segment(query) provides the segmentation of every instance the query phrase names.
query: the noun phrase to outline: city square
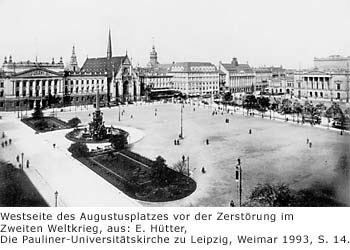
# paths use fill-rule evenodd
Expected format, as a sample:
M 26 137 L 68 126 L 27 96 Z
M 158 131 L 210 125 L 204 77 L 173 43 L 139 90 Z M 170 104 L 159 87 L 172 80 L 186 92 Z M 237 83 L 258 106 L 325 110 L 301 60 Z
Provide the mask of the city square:
M 125 129 L 130 135 L 129 141 L 132 145 L 130 150 L 154 160 L 159 155 L 165 159 L 170 168 L 184 156 L 189 157 L 190 177 L 197 181 L 197 188 L 194 193 L 180 200 L 165 202 L 145 202 L 134 200 L 122 194 L 126 204 L 146 206 L 229 206 L 230 200 L 239 205 L 238 185 L 235 176 L 238 157 L 241 161 L 243 189 L 242 195 L 243 203 L 248 200 L 250 194 L 257 184 L 285 184 L 296 190 L 313 186 L 334 188 L 337 201 L 345 205 L 348 201 L 347 186 L 349 182 L 340 179 L 337 169 L 348 166 L 349 148 L 349 134 L 340 135 L 338 130 L 330 129 L 324 126 L 314 127 L 306 124 L 287 122 L 282 119 L 257 116 L 249 116 L 241 109 L 222 110 L 216 105 L 211 106 L 198 102 L 184 104 L 176 103 L 140 103 L 102 109 L 106 124 Z M 17 149 L 28 152 L 33 166 L 29 171 L 35 171 L 32 175 L 35 184 L 38 185 L 38 176 L 50 182 L 51 190 L 44 186 L 43 196 L 50 200 L 53 196 L 53 190 L 60 190 L 59 197 L 62 205 L 97 206 L 103 191 L 103 200 L 108 201 L 105 205 L 111 204 L 122 205 L 119 196 L 115 196 L 111 189 L 109 194 L 104 190 L 116 188 L 98 186 L 108 186 L 100 176 L 93 176 L 102 183 L 95 186 L 84 182 L 94 175 L 86 166 L 84 170 L 71 162 L 76 160 L 70 157 L 67 150 L 71 142 L 63 136 L 70 130 L 61 130 L 38 135 L 31 132 L 32 136 L 17 133 L 15 124 L 21 123 L 14 113 L 9 114 L 14 122 L 4 127 L 13 138 L 14 144 L 31 145 L 28 140 L 38 141 L 36 149 Z M 71 106 L 55 112 L 56 117 L 64 121 L 78 116 L 84 125 L 91 121 L 91 115 L 94 109 L 92 106 Z M 56 169 L 52 163 L 47 164 L 53 159 L 42 157 L 59 150 L 56 160 L 67 164 L 58 164 Z M 183 137 L 180 141 L 180 145 L 174 145 L 174 139 L 178 138 L 181 128 L 181 106 L 183 106 Z M 87 188 L 85 194 L 77 192 L 73 195 L 69 188 L 75 186 L 78 178 L 82 189 Z M 305 141 L 312 140 L 312 147 Z M 94 195 L 88 192 L 93 187 Z M 56 149 L 52 148 L 51 144 L 56 144 Z M 1 156 L 9 159 L 9 154 Z M 64 171 L 69 171 L 69 179 Z M 52 109 L 45 112 L 52 114 Z M 212 111 L 219 111 L 215 116 Z M 205 167 L 205 174 L 200 170 Z M 7 121 L 5 116 L 2 122 Z

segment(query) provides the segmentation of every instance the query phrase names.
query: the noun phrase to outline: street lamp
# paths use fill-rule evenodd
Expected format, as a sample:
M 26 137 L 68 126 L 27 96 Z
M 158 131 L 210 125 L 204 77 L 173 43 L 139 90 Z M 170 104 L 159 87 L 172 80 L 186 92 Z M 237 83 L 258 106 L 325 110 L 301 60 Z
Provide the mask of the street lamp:
M 120 102 L 118 105 L 119 109 L 118 118 L 119 123 L 121 120 L 120 107 Z
M 58 195 L 58 191 L 57 191 L 54 193 L 55 197 L 55 207 L 57 207 Z
M 21 168 L 23 171 L 23 164 L 24 158 L 23 160 L 24 156 L 24 154 L 22 151 L 21 156 Z
M 237 159 L 238 163 L 236 166 L 235 178 L 237 183 L 237 191 L 239 198 L 239 204 L 241 207 L 242 203 L 242 171 L 241 162 L 239 158 Z
M 181 104 L 181 116 L 180 131 L 180 138 L 183 139 L 183 105 L 185 104 Z

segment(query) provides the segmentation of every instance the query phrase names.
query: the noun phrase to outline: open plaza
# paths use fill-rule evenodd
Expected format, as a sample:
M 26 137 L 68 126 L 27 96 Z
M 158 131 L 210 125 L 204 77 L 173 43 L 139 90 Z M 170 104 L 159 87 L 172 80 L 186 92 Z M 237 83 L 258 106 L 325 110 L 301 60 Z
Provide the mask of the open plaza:
M 65 138 L 65 134 L 71 131 L 66 129 L 39 134 L 22 123 L 15 112 L 1 114 L 0 127 L 13 142 L 11 146 L 0 150 L 0 158 L 14 163 L 17 154 L 24 151 L 25 159 L 30 159 L 31 166 L 25 171 L 49 205 L 54 206 L 54 192 L 58 191 L 58 206 L 228 206 L 232 199 L 236 205 L 239 201 L 238 186 L 235 177 L 235 173 L 238 157 L 241 161 L 242 175 L 242 198 L 244 203 L 258 183 L 285 184 L 296 190 L 318 185 L 330 185 L 334 187 L 336 199 L 343 204 L 349 204 L 348 180 L 341 180 L 337 170 L 349 166 L 350 146 L 349 133 L 340 134 L 339 130 L 320 126 L 303 125 L 278 119 L 272 119 L 268 116 L 248 116 L 242 109 L 232 110 L 222 110 L 216 105 L 211 106 L 197 103 L 139 103 L 101 109 L 106 124 L 121 128 L 128 132 L 132 151 L 153 160 L 158 156 L 162 156 L 170 168 L 185 156 L 189 161 L 190 176 L 198 183 L 195 192 L 183 199 L 167 202 L 143 202 L 130 198 L 71 156 L 67 149 L 72 142 Z M 78 116 L 84 125 L 90 123 L 93 110 L 92 106 L 77 106 L 54 111 L 57 118 L 66 121 Z M 173 141 L 178 139 L 181 132 L 181 106 L 183 106 L 183 137 L 178 146 Z M 46 114 L 52 114 L 52 110 L 46 110 Z

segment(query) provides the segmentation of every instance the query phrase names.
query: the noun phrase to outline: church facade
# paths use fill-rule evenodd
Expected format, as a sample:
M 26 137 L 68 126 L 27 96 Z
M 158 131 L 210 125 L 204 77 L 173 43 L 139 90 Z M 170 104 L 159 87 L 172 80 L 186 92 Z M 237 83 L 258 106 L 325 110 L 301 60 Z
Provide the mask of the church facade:
M 5 59 L 2 67 L 0 71 L 0 110 L 8 111 L 13 110 L 24 110 L 31 109 L 37 105 L 44 107 L 75 105 L 84 105 L 94 103 L 97 91 L 99 91 L 100 100 L 107 105 L 117 102 L 123 101 L 136 100 L 140 99 L 141 90 L 139 78 L 133 67 L 127 54 L 123 56 L 112 56 L 111 35 L 109 31 L 107 51 L 107 56 L 98 58 L 87 58 L 80 69 L 78 65 L 74 47 L 69 65 L 65 68 L 61 58 L 57 64 L 53 59 L 52 63 L 42 62 L 13 62 L 11 55 L 9 60 Z

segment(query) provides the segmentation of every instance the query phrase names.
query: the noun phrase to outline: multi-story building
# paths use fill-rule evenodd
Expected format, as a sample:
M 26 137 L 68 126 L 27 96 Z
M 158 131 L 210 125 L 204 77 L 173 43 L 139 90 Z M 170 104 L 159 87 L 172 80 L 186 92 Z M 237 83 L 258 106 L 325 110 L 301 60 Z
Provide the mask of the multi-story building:
M 178 91 L 189 96 L 210 96 L 219 93 L 219 72 L 216 67 L 216 66 L 211 63 L 207 62 L 176 62 L 178 63 L 173 63 L 168 72 L 172 77 L 173 84 L 173 88 Z
M 225 74 L 225 91 L 229 91 L 233 93 L 238 93 L 253 92 L 255 89 L 255 74 L 251 67 L 247 64 L 239 64 L 237 58 L 233 58 L 231 63 L 225 63 L 219 62 L 219 70 Z
M 313 70 L 315 71 L 303 71 L 295 72 L 294 77 L 294 87 L 295 91 L 294 95 L 299 98 L 318 99 L 324 99 L 333 101 L 335 100 L 349 102 L 349 73 L 343 71 L 329 72 L 319 71 Z
M 122 99 L 126 100 L 138 98 L 140 95 L 140 84 L 139 79 L 131 64 L 127 55 L 112 57 L 111 36 L 109 32 L 107 51 L 107 57 L 95 58 L 87 58 L 81 69 L 78 66 L 74 46 L 72 53 L 71 62 L 65 70 L 62 58 L 56 64 L 53 59 L 52 64 L 43 62 L 13 62 L 11 55 L 8 62 L 6 58 L 5 59 L 0 76 L 0 110 L 32 109 L 36 105 L 40 105 L 44 107 L 54 104 L 66 105 L 77 104 L 87 104 L 91 103 L 95 100 L 97 92 L 99 92 L 101 100 L 108 102 Z
M 345 57 L 338 55 L 331 55 L 331 56 L 324 58 L 314 58 L 314 67 L 322 71 L 348 71 L 350 66 L 350 57 Z
M 158 61 L 157 53 L 155 49 L 155 48 L 154 44 L 150 53 L 150 60 L 146 67 L 144 68 L 140 67 L 137 69 L 140 79 L 141 85 L 143 86 L 142 91 L 146 89 L 150 90 L 165 89 L 173 89 L 172 75 L 168 74 L 169 69 L 171 66 L 171 64 L 160 64 Z

